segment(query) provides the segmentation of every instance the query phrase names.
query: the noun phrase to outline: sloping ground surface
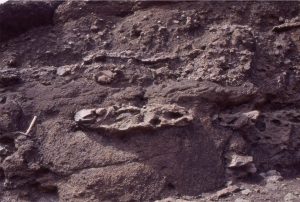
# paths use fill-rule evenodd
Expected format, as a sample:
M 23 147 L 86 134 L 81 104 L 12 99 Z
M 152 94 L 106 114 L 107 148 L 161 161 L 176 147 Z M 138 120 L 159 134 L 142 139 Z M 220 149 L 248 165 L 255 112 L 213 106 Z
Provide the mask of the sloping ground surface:
M 299 49 L 299 2 L 241 2 L 237 3 L 221 2 L 87 2 L 43 2 L 7 3 L 0 6 L 0 157 L 1 201 L 150 201 L 176 195 L 196 195 L 222 187 L 229 179 L 237 179 L 271 169 L 282 169 L 298 165 L 300 158 L 300 129 L 299 86 L 300 82 Z M 37 120 L 28 134 L 24 134 L 35 115 Z

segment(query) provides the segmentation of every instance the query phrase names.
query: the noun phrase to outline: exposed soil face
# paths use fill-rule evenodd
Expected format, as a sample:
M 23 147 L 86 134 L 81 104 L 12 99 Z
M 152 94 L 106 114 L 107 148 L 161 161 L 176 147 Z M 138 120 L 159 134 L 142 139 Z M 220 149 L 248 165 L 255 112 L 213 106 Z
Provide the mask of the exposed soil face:
M 298 48 L 300 31 L 299 2 L 97 2 L 93 1 L 79 2 L 62 2 L 8 2 L 0 6 L 0 177 L 1 201 L 152 201 L 173 196 L 195 196 L 221 188 L 229 181 L 239 184 L 242 179 L 256 178 L 259 173 L 274 169 L 288 173 L 290 168 L 297 168 L 300 158 L 300 124 L 299 95 L 300 73 Z M 35 115 L 37 119 L 30 131 L 25 133 Z M 205 200 L 216 199 L 207 195 Z M 262 199 L 254 195 L 256 201 Z M 296 180 L 290 187 L 295 187 Z

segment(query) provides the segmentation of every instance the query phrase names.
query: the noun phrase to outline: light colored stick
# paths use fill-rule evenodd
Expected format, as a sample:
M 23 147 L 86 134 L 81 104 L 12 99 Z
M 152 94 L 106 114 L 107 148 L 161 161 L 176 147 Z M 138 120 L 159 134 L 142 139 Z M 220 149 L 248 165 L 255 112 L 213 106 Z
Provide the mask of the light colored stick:
M 15 134 L 21 134 L 27 136 L 28 136 L 28 135 L 30 132 L 36 121 L 37 117 L 38 116 L 34 116 L 26 132 L 25 133 L 20 131 L 14 132 L 12 133 Z
M 37 117 L 38 116 L 34 116 L 26 132 L 25 131 L 25 135 L 28 135 L 30 132 L 36 121 Z
M 286 23 L 273 27 L 272 31 L 276 32 L 280 32 L 290 30 L 288 29 L 296 28 L 300 27 L 300 22 L 296 22 L 294 23 Z

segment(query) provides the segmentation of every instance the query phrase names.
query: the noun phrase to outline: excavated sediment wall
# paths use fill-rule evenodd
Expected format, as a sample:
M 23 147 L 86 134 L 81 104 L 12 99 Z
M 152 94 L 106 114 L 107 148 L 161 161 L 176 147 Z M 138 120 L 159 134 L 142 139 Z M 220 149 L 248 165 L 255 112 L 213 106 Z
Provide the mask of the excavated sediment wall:
M 299 2 L 124 2 L 66 1 L 62 2 L 8 2 L 0 6 L 0 197 L 2 201 L 150 201 L 174 195 L 195 195 L 221 187 L 230 179 L 237 179 L 273 168 L 280 169 L 298 165 L 300 158 L 300 127 L 299 88 L 300 84 L 299 47 Z M 37 120 L 27 135 L 25 133 L 35 115 Z

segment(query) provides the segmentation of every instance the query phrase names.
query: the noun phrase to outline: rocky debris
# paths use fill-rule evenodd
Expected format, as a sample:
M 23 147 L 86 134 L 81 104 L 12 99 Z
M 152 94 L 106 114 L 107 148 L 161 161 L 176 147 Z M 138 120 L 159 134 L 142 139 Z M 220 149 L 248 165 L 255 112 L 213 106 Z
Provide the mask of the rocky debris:
M 186 202 L 191 200 L 185 200 L 180 198 L 178 199 L 179 198 L 167 197 L 169 198 L 165 198 L 160 200 L 156 200 L 155 202 Z
M 226 197 L 232 194 L 240 191 L 240 188 L 239 187 L 235 185 L 230 185 L 232 186 L 229 186 L 219 191 L 215 194 L 216 195 L 212 197 L 215 199 L 219 199 L 225 197 Z
M 220 121 L 220 125 L 230 127 L 234 129 L 238 129 L 253 125 L 254 125 L 260 114 L 260 112 L 256 110 L 252 111 L 240 113 L 232 114 L 224 114 L 216 116 L 215 119 L 219 119 L 217 120 Z
M 277 183 L 277 182 L 282 180 L 283 179 L 282 176 L 275 175 L 273 176 L 269 176 L 266 178 L 266 182 L 269 183 Z
M 255 183 L 247 181 L 238 181 L 237 184 L 241 189 L 241 191 L 228 196 L 225 198 L 221 198 L 217 201 L 235 201 L 242 202 L 246 201 L 250 202 L 257 201 L 284 201 L 284 197 L 288 194 L 289 195 L 293 195 L 292 198 L 295 198 L 291 201 L 299 201 L 299 182 L 295 178 L 285 179 L 276 183 L 268 184 L 261 183 L 257 182 Z M 201 198 L 197 199 L 192 202 L 203 202 L 210 201 L 212 195 L 214 195 L 214 191 L 210 193 L 204 193 Z M 252 192 L 247 195 L 243 194 L 244 190 L 247 194 L 250 190 Z
M 103 51 L 99 51 L 99 52 L 88 55 L 83 58 L 83 64 L 86 65 L 93 64 L 91 63 L 97 62 L 106 61 L 107 53 Z
M 33 152 L 34 150 L 34 142 L 30 140 L 25 140 L 27 139 L 23 137 L 25 136 L 20 136 L 15 139 L 15 149 L 16 151 L 10 155 L 6 157 L 0 165 L 1 169 L 3 169 L 5 177 L 5 181 L 4 185 L 7 189 L 16 188 L 23 185 L 24 183 L 32 181 L 32 178 L 35 178 L 34 173 L 41 167 L 35 163 L 33 159 L 29 158 L 27 154 Z M 24 179 L 19 181 L 14 181 L 13 178 L 19 178 Z
M 246 81 L 247 74 L 251 70 L 252 66 L 252 62 L 254 55 L 255 45 L 256 43 L 251 28 L 247 26 L 231 25 L 226 25 L 222 26 L 213 26 L 209 28 L 209 34 L 203 36 L 207 44 L 204 52 L 193 60 L 190 64 L 200 67 L 195 69 L 185 76 L 191 79 L 200 80 L 207 80 L 219 83 L 224 83 L 235 86 L 241 84 L 241 81 Z M 224 36 L 226 35 L 231 36 L 230 38 Z
M 270 151 L 263 154 L 254 152 L 252 155 L 255 159 L 257 154 L 258 162 L 265 162 L 265 169 L 268 169 L 268 166 L 278 164 L 288 164 L 287 159 L 293 161 L 299 158 L 296 145 L 299 145 L 299 136 L 292 131 L 299 129 L 298 119 L 299 114 L 298 110 L 281 110 L 270 112 L 260 112 L 256 110 L 247 112 L 229 113 L 224 113 L 216 115 L 213 118 L 216 123 L 222 126 L 230 128 L 238 132 L 242 138 L 253 143 L 258 143 L 258 149 L 255 151 Z M 238 142 L 239 147 L 233 145 L 231 146 L 236 148 L 231 151 L 247 154 L 247 148 L 242 141 Z M 289 148 L 290 152 L 286 154 L 286 148 Z
M 264 177 L 267 184 L 270 183 L 278 183 L 278 182 L 283 180 L 283 178 L 279 172 L 275 170 L 271 170 L 266 173 L 261 173 L 260 176 Z
M 10 70 L 0 70 L 0 87 L 5 87 L 12 86 L 19 83 L 21 81 L 21 77 L 20 76 L 16 71 Z
M 265 151 L 271 151 L 263 155 L 259 154 L 260 161 L 266 161 L 268 165 L 273 164 L 289 164 L 286 159 L 295 159 L 291 161 L 293 161 L 299 158 L 297 152 L 297 146 L 295 146 L 299 144 L 299 136 L 292 131 L 299 129 L 298 120 L 299 112 L 296 110 L 279 110 L 279 111 L 260 113 L 260 115 L 254 124 L 246 130 L 241 130 L 246 138 L 252 142 L 257 142 L 259 147 Z M 291 152 L 289 154 L 285 153 L 287 146 Z M 254 153 L 254 159 L 257 154 Z
M 115 73 L 109 70 L 105 70 L 103 71 L 102 71 L 96 75 L 95 74 L 95 79 L 97 83 L 104 85 L 110 84 L 115 79 L 117 75 L 117 73 Z
M 287 202 L 294 202 L 300 199 L 299 198 L 299 197 L 296 196 L 292 193 L 287 193 L 284 197 L 284 201 Z
M 177 127 L 189 125 L 193 119 L 193 115 L 184 108 L 174 105 L 149 105 L 142 108 L 140 108 L 133 106 L 111 106 L 107 108 L 88 109 L 84 109 L 77 112 L 74 118 L 76 122 L 81 123 L 91 122 L 93 123 L 84 126 L 95 129 L 103 129 L 111 131 L 126 131 L 136 129 L 154 129 L 169 126 L 173 126 Z
M 280 187 L 280 183 L 283 179 L 283 178 L 279 172 L 275 170 L 271 170 L 265 173 L 260 173 L 259 175 L 264 179 L 265 185 L 266 190 L 264 191 L 276 191 L 280 189 L 284 188 L 284 186 Z M 282 185 L 284 185 L 283 183 Z
M 200 201 L 201 196 L 181 196 L 179 197 L 170 197 L 159 200 L 154 201 L 157 202 L 188 202 L 188 201 L 192 202 L 196 202 Z
M 261 192 L 264 193 L 272 191 L 276 191 L 280 189 L 280 186 L 278 184 L 274 183 L 267 183 L 264 190 Z
M 191 52 L 186 55 L 181 55 L 171 54 L 160 56 L 162 55 L 158 55 L 147 58 L 143 58 L 140 56 L 136 54 L 131 51 L 114 52 L 104 51 L 102 50 L 95 53 L 90 54 L 83 58 L 83 64 L 88 65 L 93 63 L 102 62 L 109 60 L 115 59 L 116 60 L 126 61 L 133 60 L 142 64 L 150 65 L 153 64 L 166 62 L 178 59 L 180 58 L 189 57 L 189 56 L 197 53 L 197 49 Z
M 267 171 L 265 175 L 268 176 L 281 176 L 280 172 L 279 172 L 276 170 L 271 170 Z
M 7 55 L 3 62 L 8 66 L 6 67 L 14 68 L 16 67 L 18 63 L 18 59 L 17 54 L 12 53 L 12 54 Z

